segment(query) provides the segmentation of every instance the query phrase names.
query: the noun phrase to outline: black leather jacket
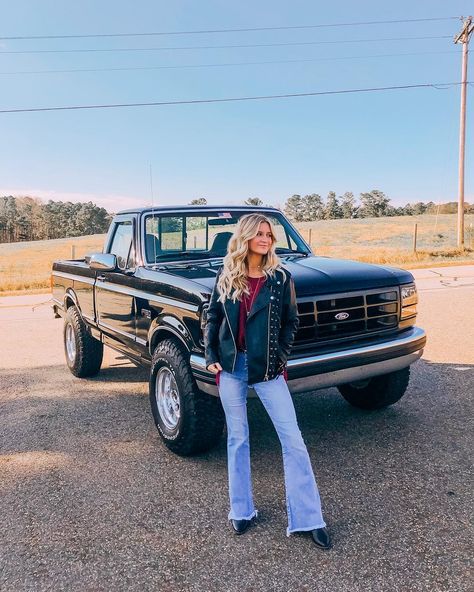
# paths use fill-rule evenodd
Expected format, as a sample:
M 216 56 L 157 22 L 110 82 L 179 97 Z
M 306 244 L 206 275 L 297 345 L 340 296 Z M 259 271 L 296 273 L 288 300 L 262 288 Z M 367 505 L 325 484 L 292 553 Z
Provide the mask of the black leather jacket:
M 248 363 L 248 385 L 273 379 L 284 371 L 299 324 L 294 283 L 289 271 L 280 266 L 275 271 L 274 278 L 269 277 L 261 287 L 253 303 L 246 325 L 246 344 Z M 218 301 L 219 294 L 217 281 L 223 269 L 221 265 L 216 276 L 216 282 L 210 300 L 204 333 L 206 368 L 212 363 L 219 362 L 224 370 L 230 373 L 234 371 L 237 354 L 237 341 L 240 301 L 233 302 L 228 297 L 224 304 Z

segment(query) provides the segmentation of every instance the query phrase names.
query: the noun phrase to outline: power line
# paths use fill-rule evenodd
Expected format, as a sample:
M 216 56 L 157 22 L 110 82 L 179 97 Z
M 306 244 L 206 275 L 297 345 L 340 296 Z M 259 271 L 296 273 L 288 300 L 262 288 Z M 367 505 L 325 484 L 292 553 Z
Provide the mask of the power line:
M 135 66 L 110 68 L 90 68 L 23 71 L 0 72 L 0 75 L 44 74 L 67 73 L 100 72 L 125 71 L 135 71 L 169 69 L 184 69 L 207 68 L 231 67 L 236 66 L 257 65 L 280 64 L 307 63 L 321 61 L 330 61 L 377 58 L 425 55 L 448 54 L 457 55 L 461 53 L 460 51 L 447 50 L 449 51 L 427 52 L 397 53 L 391 54 L 378 54 L 355 56 L 324 57 L 301 59 L 256 61 L 246 62 L 211 63 L 205 64 L 177 65 L 145 66 L 139 67 Z
M 218 45 L 204 46 L 187 46 L 165 47 L 137 48 L 88 48 L 84 49 L 54 50 L 12 50 L 0 51 L 0 54 L 25 54 L 60 53 L 122 52 L 153 51 L 216 49 L 239 48 L 273 47 L 282 46 L 300 46 L 332 44 L 361 43 L 369 42 L 386 41 L 428 40 L 431 39 L 452 39 L 449 34 L 444 36 L 399 37 L 391 38 L 379 38 L 346 40 L 335 40 L 277 43 L 255 44 Z
M 385 91 L 401 89 L 428 88 L 435 88 L 441 86 L 457 86 L 462 83 L 457 82 L 451 83 L 430 83 L 396 86 L 367 88 L 297 93 L 290 93 L 274 95 L 250 96 L 207 99 L 203 99 L 172 101 L 144 102 L 136 103 L 106 104 L 53 107 L 13 109 L 6 109 L 0 110 L 0 113 L 9 113 L 32 112 L 55 111 L 114 108 L 126 107 L 161 106 L 175 105 L 202 104 L 249 101 L 254 100 L 265 100 L 285 98 L 317 96 L 355 93 Z
M 201 30 L 133 33 L 85 34 L 51 35 L 21 36 L 16 36 L 0 37 L 0 40 L 19 40 L 62 39 L 81 38 L 126 37 L 161 36 L 203 34 L 230 33 L 235 32 L 251 32 L 281 30 L 288 30 L 309 29 L 356 26 L 418 22 L 457 20 L 463 18 L 459 16 L 451 16 L 449 17 L 441 17 L 410 19 L 387 20 L 358 22 L 332 23 L 328 23 L 309 25 L 279 26 L 256 27 Z

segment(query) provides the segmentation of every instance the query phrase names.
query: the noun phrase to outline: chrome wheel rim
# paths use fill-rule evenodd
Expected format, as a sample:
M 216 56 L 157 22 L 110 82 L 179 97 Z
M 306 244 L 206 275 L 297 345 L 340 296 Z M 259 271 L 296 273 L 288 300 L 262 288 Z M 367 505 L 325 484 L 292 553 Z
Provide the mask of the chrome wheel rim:
M 168 367 L 164 366 L 159 369 L 156 376 L 155 389 L 155 396 L 159 414 L 165 426 L 168 430 L 174 430 L 178 425 L 180 418 L 180 402 L 177 384 L 174 376 Z
M 76 353 L 76 344 L 74 330 L 71 324 L 68 324 L 66 328 L 66 350 L 69 361 L 72 363 L 75 361 Z

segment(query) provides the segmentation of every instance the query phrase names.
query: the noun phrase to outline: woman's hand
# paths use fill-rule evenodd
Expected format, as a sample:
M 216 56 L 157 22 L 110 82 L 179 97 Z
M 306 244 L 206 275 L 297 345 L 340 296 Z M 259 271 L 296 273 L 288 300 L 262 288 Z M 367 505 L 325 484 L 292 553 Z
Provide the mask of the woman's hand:
M 209 370 L 213 373 L 216 374 L 220 371 L 222 371 L 222 367 L 219 362 L 215 362 L 215 363 L 209 365 L 207 368 Z

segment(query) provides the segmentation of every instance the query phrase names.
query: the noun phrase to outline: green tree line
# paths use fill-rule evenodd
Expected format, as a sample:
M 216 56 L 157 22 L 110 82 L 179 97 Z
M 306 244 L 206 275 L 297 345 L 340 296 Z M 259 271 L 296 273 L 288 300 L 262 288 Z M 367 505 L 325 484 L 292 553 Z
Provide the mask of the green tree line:
M 405 216 L 410 216 L 422 214 L 442 214 L 457 213 L 458 202 L 451 202 L 443 204 L 436 204 L 432 201 L 426 203 L 422 202 L 408 203 L 403 206 L 397 207 L 390 204 L 390 198 L 380 190 L 376 189 L 369 192 L 360 193 L 358 202 L 352 192 L 346 192 L 341 196 L 337 196 L 334 191 L 330 191 L 325 200 L 318 194 L 302 195 L 295 194 L 286 201 L 284 209 L 285 214 L 297 222 L 331 219 L 342 219 Z M 466 203 L 465 208 L 465 213 L 474 213 L 474 206 Z
M 284 205 L 283 210 L 286 215 L 294 221 L 299 222 L 343 218 L 347 219 L 356 218 L 365 218 L 391 216 L 410 216 L 422 214 L 450 214 L 457 213 L 458 203 L 454 201 L 442 204 L 436 204 L 431 201 L 427 203 L 422 202 L 408 203 L 404 206 L 396 207 L 390 204 L 390 199 L 382 191 L 375 189 L 369 192 L 360 193 L 359 201 L 357 201 L 352 192 L 347 192 L 338 197 L 334 191 L 330 191 L 325 200 L 317 193 L 303 195 L 295 194 L 288 198 Z M 243 202 L 247 205 L 261 206 L 266 205 L 259 197 L 252 197 Z M 191 200 L 190 205 L 207 205 L 207 198 L 200 198 Z M 465 203 L 465 213 L 474 213 L 474 204 Z
M 103 208 L 98 206 L 91 202 L 77 203 L 48 200 L 47 204 L 36 198 L 5 196 L 0 198 L 0 243 L 62 238 L 105 233 L 109 226 L 112 216 Z
M 49 200 L 46 204 L 39 198 L 4 196 L 0 198 L 0 243 L 62 238 L 106 233 L 113 215 L 102 208 L 92 202 L 76 203 Z M 451 214 L 457 212 L 457 201 L 437 205 L 431 201 L 427 203 L 422 202 L 410 203 L 400 207 L 395 207 L 390 204 L 390 199 L 381 191 L 375 189 L 369 192 L 361 193 L 358 202 L 351 191 L 339 196 L 331 190 L 325 200 L 317 193 L 305 195 L 293 194 L 284 204 L 283 211 L 288 217 L 297 222 L 344 218 L 361 218 L 391 216 L 409 216 L 427 213 Z M 259 197 L 251 197 L 243 202 L 247 205 L 265 205 Z M 191 205 L 207 205 L 206 197 L 190 200 Z M 474 213 L 474 204 L 465 203 L 465 213 Z

